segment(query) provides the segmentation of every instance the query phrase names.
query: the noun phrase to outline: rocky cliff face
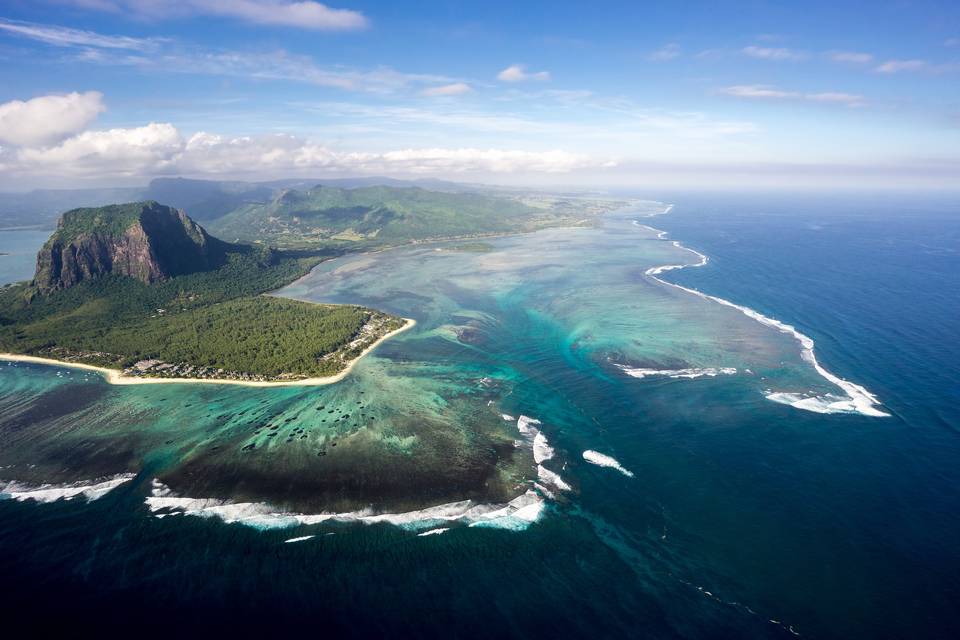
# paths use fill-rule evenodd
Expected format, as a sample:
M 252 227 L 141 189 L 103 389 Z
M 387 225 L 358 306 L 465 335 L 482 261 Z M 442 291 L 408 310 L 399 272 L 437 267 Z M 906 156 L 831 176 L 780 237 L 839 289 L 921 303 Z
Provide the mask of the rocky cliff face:
M 224 243 L 210 236 L 183 212 L 151 201 L 96 208 L 71 210 L 62 216 L 57 229 L 38 254 L 34 284 L 41 292 L 66 288 L 85 280 L 109 274 L 129 276 L 148 283 L 191 272 L 215 268 L 222 261 Z

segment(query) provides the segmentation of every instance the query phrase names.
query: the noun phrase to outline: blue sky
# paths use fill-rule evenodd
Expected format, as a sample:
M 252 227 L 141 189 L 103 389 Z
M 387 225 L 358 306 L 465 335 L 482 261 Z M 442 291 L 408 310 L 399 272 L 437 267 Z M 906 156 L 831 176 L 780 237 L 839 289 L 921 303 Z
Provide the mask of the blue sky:
M 428 176 L 509 184 L 597 186 L 954 186 L 960 182 L 960 2 L 584 2 L 357 2 L 325 4 L 282 0 L 9 0 L 0 5 L 0 188 L 142 183 L 157 175 L 258 179 L 358 175 Z

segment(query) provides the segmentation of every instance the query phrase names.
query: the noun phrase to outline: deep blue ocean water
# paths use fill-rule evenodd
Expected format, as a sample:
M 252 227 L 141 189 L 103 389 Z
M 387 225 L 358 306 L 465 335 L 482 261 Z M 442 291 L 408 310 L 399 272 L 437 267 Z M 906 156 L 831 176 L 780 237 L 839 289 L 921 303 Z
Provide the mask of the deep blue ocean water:
M 793 582 L 798 598 L 833 611 L 839 631 L 850 620 L 849 633 L 860 637 L 948 637 L 959 632 L 951 604 L 960 593 L 960 422 L 960 207 L 956 197 L 856 194 L 770 196 L 763 198 L 724 195 L 696 196 L 686 195 L 671 215 L 657 219 L 656 225 L 711 256 L 709 267 L 673 273 L 670 279 L 738 302 L 790 322 L 815 339 L 820 360 L 837 374 L 857 380 L 879 396 L 894 417 L 865 423 L 824 422 L 799 441 L 785 440 L 786 456 L 796 457 L 797 467 L 782 472 L 793 475 L 805 496 L 782 514 L 796 531 L 796 548 L 776 579 Z M 765 573 L 775 572 L 784 550 L 779 545 L 771 555 L 757 547 L 752 552 Z
M 721 378 L 648 384 L 581 378 L 557 356 L 538 353 L 506 409 L 536 406 L 554 445 L 568 452 L 601 447 L 637 474 L 631 479 L 571 460 L 578 496 L 524 532 L 466 529 L 422 539 L 389 526 L 354 527 L 301 544 L 281 544 L 290 532 L 264 532 L 211 519 L 147 517 L 138 493 L 125 486 L 88 504 L 0 502 L 0 588 L 5 616 L 35 623 L 106 627 L 117 632 L 180 633 L 198 630 L 244 633 L 289 629 L 313 635 L 401 635 L 417 637 L 679 637 L 940 638 L 960 636 L 955 607 L 960 591 L 960 355 L 960 199 L 928 196 L 664 194 L 656 197 L 677 205 L 670 214 L 644 221 L 711 257 L 707 267 L 670 272 L 665 277 L 792 323 L 816 340 L 818 357 L 829 370 L 866 386 L 879 397 L 891 418 L 816 414 L 741 395 L 742 387 Z

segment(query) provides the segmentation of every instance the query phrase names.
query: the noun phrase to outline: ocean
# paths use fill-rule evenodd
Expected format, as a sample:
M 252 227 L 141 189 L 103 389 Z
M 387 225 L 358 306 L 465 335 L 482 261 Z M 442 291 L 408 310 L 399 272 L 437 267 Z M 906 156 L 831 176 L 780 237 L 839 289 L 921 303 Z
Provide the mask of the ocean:
M 417 319 L 417 327 L 384 343 L 339 384 L 321 388 L 252 389 L 183 385 L 109 386 L 98 375 L 57 367 L 0 362 L 0 479 L 9 481 L 0 508 L 0 586 L 5 619 L 130 633 L 148 627 L 244 633 L 290 629 L 320 634 L 443 637 L 938 638 L 960 635 L 953 609 L 960 592 L 960 370 L 960 198 L 930 195 L 669 193 L 606 217 L 601 228 L 551 230 L 489 241 L 486 251 L 447 242 L 331 260 L 277 294 L 324 302 L 360 303 Z
M 49 229 L 0 229 L 0 285 L 17 281 L 31 279 L 35 267 L 37 252 L 53 231 Z

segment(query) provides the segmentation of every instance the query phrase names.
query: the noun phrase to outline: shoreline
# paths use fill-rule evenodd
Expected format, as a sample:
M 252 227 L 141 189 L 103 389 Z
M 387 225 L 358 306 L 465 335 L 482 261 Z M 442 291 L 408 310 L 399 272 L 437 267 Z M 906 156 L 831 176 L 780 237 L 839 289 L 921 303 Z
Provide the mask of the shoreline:
M 879 399 L 863 386 L 840 377 L 834 374 L 821 365 L 815 354 L 815 341 L 791 325 L 764 315 L 746 306 L 675 283 L 667 281 L 659 276 L 673 270 L 704 267 L 709 261 L 708 256 L 675 240 L 669 240 L 674 247 L 692 253 L 700 259 L 698 263 L 660 265 L 648 268 L 643 274 L 662 284 L 736 310 L 763 325 L 792 336 L 801 346 L 801 358 L 812 366 L 817 374 L 842 390 L 848 398 L 848 402 L 830 403 L 825 408 L 817 407 L 815 402 L 821 399 L 817 396 L 802 396 L 798 394 L 781 392 L 766 394 L 768 399 L 797 408 L 822 413 L 855 413 L 870 417 L 887 417 L 891 415 L 878 408 L 883 406 Z M 656 239 L 666 241 L 666 232 L 644 224 L 640 225 L 658 233 Z M 675 205 L 669 204 L 664 211 L 646 216 L 650 218 L 668 214 Z
M 80 369 L 95 372 L 102 375 L 107 383 L 117 385 L 166 384 L 214 384 L 257 387 L 320 386 L 332 384 L 343 380 L 361 359 L 386 340 L 415 326 L 417 321 L 404 317 L 405 322 L 403 326 L 385 334 L 363 350 L 358 356 L 348 362 L 344 369 L 335 375 L 330 376 L 284 381 L 251 381 L 227 378 L 219 379 L 189 378 L 171 378 L 128 376 L 120 370 L 81 363 L 71 362 L 23 354 L 0 353 L 0 361 L 21 362 Z

